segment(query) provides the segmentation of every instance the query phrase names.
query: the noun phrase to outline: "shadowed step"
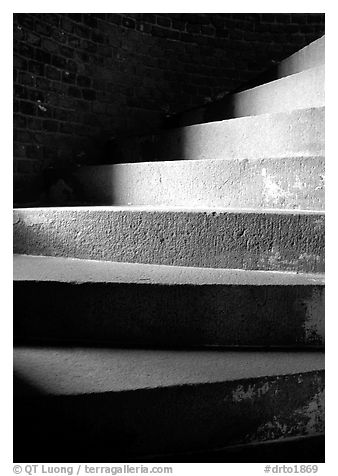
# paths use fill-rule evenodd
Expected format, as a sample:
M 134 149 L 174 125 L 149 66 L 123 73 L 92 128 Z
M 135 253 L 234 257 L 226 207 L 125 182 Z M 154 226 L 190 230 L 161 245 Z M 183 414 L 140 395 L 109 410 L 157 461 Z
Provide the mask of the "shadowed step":
M 317 108 L 301 109 L 272 114 L 263 114 L 255 116 L 224 120 L 167 130 L 155 135 L 123 138 L 115 140 L 112 144 L 110 155 L 106 159 L 107 163 L 189 160 L 250 159 L 267 159 L 304 157 L 324 155 L 324 130 L 325 110 L 323 106 Z
M 322 346 L 324 342 L 324 281 L 322 275 L 302 275 L 289 273 L 161 266 L 32 256 L 14 256 L 14 334 L 17 339 L 45 341 L 69 341 L 107 342 L 127 345 L 172 347 L 183 346 Z
M 324 425 L 323 374 L 323 355 L 318 353 L 167 351 L 71 348 L 37 348 L 17 347 L 14 354 L 15 386 L 15 427 L 18 437 L 24 438 L 28 430 L 31 438 L 56 442 L 54 455 L 58 461 L 71 445 L 72 451 L 93 452 L 110 444 L 110 458 L 119 455 L 154 454 L 219 448 L 242 443 L 254 443 L 303 435 L 322 434 Z
M 325 66 L 321 65 L 261 85 L 254 88 L 226 96 L 220 100 L 209 104 L 200 108 L 189 111 L 180 115 L 179 124 L 181 126 L 241 117 L 270 113 L 285 112 L 297 109 L 302 109 L 320 107 L 324 106 L 324 78 Z

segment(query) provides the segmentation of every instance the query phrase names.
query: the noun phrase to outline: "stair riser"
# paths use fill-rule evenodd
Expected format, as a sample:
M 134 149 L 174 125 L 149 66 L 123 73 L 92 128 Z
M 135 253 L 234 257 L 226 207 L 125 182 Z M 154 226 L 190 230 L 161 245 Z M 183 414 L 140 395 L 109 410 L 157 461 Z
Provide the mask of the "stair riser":
M 209 104 L 201 108 L 194 110 L 182 114 L 179 121 L 179 125 L 183 126 L 187 125 L 221 120 L 270 113 L 286 112 L 296 109 L 301 109 L 319 107 L 324 106 L 324 66 L 320 66 L 268 83 L 264 84 L 255 88 L 224 97 L 224 99 Z
M 285 157 L 300 157 L 324 155 L 324 129 L 325 111 L 323 107 L 313 109 L 297 110 L 286 113 L 272 114 L 264 114 L 259 116 L 247 117 L 226 121 L 194 125 L 170 130 L 157 135 L 137 137 L 117 140 L 111 150 L 111 155 L 107 161 L 124 162 L 142 162 L 151 161 L 237 159 L 255 159 Z
M 324 164 L 324 157 L 306 157 L 308 158 L 264 159 L 251 161 L 245 160 L 230 160 L 186 161 L 133 164 L 123 164 L 80 168 L 75 177 L 85 192 L 85 199 L 94 204 L 119 205 L 165 205 L 197 207 L 201 206 L 231 208 L 275 208 L 323 210 L 325 205 Z
M 20 281 L 14 283 L 14 335 L 21 340 L 48 341 L 73 341 L 108 342 L 125 345 L 173 347 L 180 346 L 320 346 L 324 345 L 324 286 L 242 286 L 210 285 L 198 286 L 188 285 L 174 286 L 139 284 L 94 283 L 84 284 L 47 282 L 28 282 Z
M 35 442 L 49 441 L 49 448 L 55 448 L 54 461 L 61 461 L 71 447 L 73 456 L 78 450 L 82 455 L 87 451 L 92 454 L 107 446 L 109 434 L 110 458 L 119 455 L 156 454 L 225 447 L 230 445 L 274 440 L 303 435 L 314 435 L 324 432 L 324 376 L 322 370 L 300 374 L 265 377 L 232 382 L 197 385 L 190 385 L 99 394 L 50 397 L 22 398 L 15 399 L 14 432 L 16 438 L 21 438 L 28 433 Z M 20 389 L 14 387 L 15 395 L 20 397 Z
M 14 252 L 20 254 L 70 257 L 116 261 L 204 267 L 315 272 L 324 272 L 324 215 L 317 213 L 312 214 L 244 213 L 231 212 L 151 211 L 147 210 L 98 208 L 29 209 L 18 209 L 14 211 Z

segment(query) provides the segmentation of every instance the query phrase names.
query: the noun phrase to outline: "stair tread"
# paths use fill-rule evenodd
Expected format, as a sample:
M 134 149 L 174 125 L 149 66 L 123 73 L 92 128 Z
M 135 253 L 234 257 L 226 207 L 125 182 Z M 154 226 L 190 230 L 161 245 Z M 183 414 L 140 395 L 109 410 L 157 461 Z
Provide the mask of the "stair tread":
M 123 162 L 107 164 L 96 164 L 84 165 L 78 168 L 88 169 L 101 168 L 107 168 L 117 166 L 132 166 L 139 167 L 143 164 L 157 164 L 163 164 L 167 166 L 172 166 L 182 164 L 197 164 L 202 166 L 206 164 L 206 160 L 204 159 L 190 159 L 186 161 L 182 160 L 157 160 L 134 162 Z M 213 159 L 208 159 L 207 164 L 213 162 L 217 163 L 238 162 L 244 161 L 247 162 L 259 162 L 264 159 L 262 157 L 239 158 L 241 157 L 223 157 L 225 158 Z M 287 156 L 273 157 L 264 157 L 265 162 L 267 160 L 279 160 L 286 159 L 290 158 L 299 160 L 303 159 L 308 160 L 308 159 L 323 158 L 326 156 L 322 153 L 307 156 L 303 155 L 300 155 L 296 157 Z M 192 125 L 187 127 L 193 127 Z
M 17 376 L 27 382 L 41 394 L 68 395 L 126 391 L 144 389 L 233 381 L 263 377 L 298 374 L 322 370 L 324 366 L 324 354 L 317 352 L 282 352 L 236 351 L 188 350 L 147 350 L 75 347 L 70 348 L 60 347 L 28 347 L 22 346 L 14 349 L 14 368 Z
M 28 219 L 28 213 L 33 212 L 48 213 L 68 211 L 84 211 L 93 212 L 97 211 L 126 212 L 161 212 L 168 213 L 172 212 L 177 213 L 195 213 L 218 214 L 269 214 L 292 215 L 319 215 L 323 216 L 325 212 L 321 210 L 288 209 L 272 208 L 231 208 L 198 206 L 193 207 L 157 205 L 85 205 L 81 206 L 60 206 L 24 208 L 14 208 L 14 213 L 22 213 L 22 217 L 14 216 L 15 221 Z
M 14 281 L 44 281 L 75 282 L 79 283 L 92 282 L 129 283 L 175 285 L 179 284 L 200 285 L 253 285 L 257 286 L 280 285 L 286 286 L 305 285 L 324 285 L 324 274 L 299 273 L 272 271 L 261 271 L 234 269 L 209 268 L 133 263 L 129 263 L 58 257 L 23 255 L 14 255 Z

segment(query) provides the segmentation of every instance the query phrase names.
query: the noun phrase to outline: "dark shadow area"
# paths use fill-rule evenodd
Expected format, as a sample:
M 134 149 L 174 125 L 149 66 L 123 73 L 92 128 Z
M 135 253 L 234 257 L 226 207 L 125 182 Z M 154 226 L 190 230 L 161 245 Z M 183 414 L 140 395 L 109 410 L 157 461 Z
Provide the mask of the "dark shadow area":
M 17 379 L 14 389 L 14 462 L 75 462 L 118 462 L 122 461 L 211 462 L 281 462 L 319 462 L 324 460 L 324 436 L 310 435 L 306 429 L 311 418 L 306 409 L 313 408 L 317 393 L 324 386 L 321 377 L 312 372 L 305 374 L 302 387 L 297 384 L 298 376 L 262 378 L 255 381 L 240 381 L 224 383 L 205 384 L 81 395 L 43 395 L 38 389 L 35 396 L 19 395 L 26 382 L 20 382 L 21 376 Z M 264 387 L 265 393 L 253 398 L 234 401 L 231 396 L 235 388 L 258 390 Z M 215 448 L 244 444 L 245 446 L 214 451 Z M 285 438 L 285 442 L 279 441 L 269 446 L 266 441 Z M 265 445 L 246 446 L 256 441 L 263 441 Z M 288 441 L 290 437 L 302 438 L 298 440 Z M 309 439 L 305 436 L 317 436 Z
M 324 307 L 322 286 L 277 286 L 273 285 L 263 286 L 181 285 L 97 283 L 76 284 L 55 282 L 28 282 L 16 281 L 14 285 L 14 335 L 18 338 L 31 338 L 43 342 L 50 340 L 64 342 L 80 341 L 105 342 L 127 345 L 170 347 L 201 346 L 205 345 L 236 346 L 306 347 L 307 346 L 323 348 Z M 316 324 L 308 322 L 311 306 L 315 307 L 322 317 L 316 316 Z

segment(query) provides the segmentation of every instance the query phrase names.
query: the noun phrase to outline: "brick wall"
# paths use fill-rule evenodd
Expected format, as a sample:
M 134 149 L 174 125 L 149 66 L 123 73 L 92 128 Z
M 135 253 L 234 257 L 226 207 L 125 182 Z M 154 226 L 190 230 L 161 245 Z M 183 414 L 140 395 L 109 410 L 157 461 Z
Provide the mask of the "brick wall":
M 105 145 L 108 139 L 115 136 L 153 131 L 161 127 L 166 116 L 170 115 L 217 98 L 248 81 L 266 69 L 272 62 L 285 57 L 324 34 L 324 14 L 79 14 L 14 14 L 14 195 L 17 202 L 35 200 L 41 191 L 41 172 L 50 166 L 63 167 L 76 163 L 99 162 L 105 153 Z

